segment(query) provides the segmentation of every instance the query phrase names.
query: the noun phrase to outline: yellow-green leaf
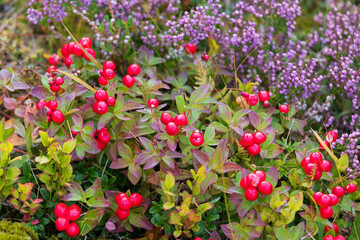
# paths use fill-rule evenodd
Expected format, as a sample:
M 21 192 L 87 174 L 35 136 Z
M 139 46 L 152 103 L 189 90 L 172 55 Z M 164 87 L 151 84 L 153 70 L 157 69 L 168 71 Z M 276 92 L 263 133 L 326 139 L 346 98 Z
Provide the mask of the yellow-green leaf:
M 76 139 L 72 139 L 70 140 L 69 140 L 64 143 L 62 148 L 65 153 L 69 154 L 75 149 L 77 140 Z
M 338 162 L 338 167 L 340 171 L 345 171 L 347 168 L 349 164 L 349 161 L 348 156 L 345 152 L 345 154 L 343 154 L 340 158 Z

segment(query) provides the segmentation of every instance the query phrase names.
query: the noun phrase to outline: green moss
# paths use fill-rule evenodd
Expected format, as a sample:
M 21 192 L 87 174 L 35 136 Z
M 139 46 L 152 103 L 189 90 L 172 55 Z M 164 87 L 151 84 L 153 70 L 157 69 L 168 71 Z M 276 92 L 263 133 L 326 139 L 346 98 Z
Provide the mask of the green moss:
M 36 233 L 32 229 L 25 225 L 20 223 L 14 223 L 10 221 L 2 220 L 4 221 L 0 221 L 0 239 L 3 240 L 37 240 L 39 239 Z

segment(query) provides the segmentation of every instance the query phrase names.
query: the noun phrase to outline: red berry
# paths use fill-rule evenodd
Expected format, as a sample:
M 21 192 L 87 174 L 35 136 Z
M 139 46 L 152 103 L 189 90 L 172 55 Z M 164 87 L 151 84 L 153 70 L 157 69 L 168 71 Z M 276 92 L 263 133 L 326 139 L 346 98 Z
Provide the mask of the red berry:
M 93 49 L 89 48 L 85 48 L 85 52 L 86 50 L 89 54 L 95 58 L 96 58 L 96 53 Z M 84 59 L 87 59 L 85 60 L 90 61 L 90 59 L 84 52 L 82 55 Z
M 249 187 L 247 183 L 247 178 L 245 177 L 241 179 L 240 182 L 240 187 L 244 189 L 244 190 L 248 188 Z
M 109 82 L 107 79 L 102 76 L 100 76 L 98 80 L 98 83 L 103 86 L 106 86 Z
M 59 92 L 61 89 L 61 87 L 56 85 L 52 85 L 54 86 L 50 86 L 50 90 L 54 92 Z
M 261 132 L 257 132 L 253 134 L 254 138 L 254 142 L 258 144 L 261 144 L 265 142 L 267 138 L 265 134 Z
M 60 86 L 61 85 L 64 83 L 64 79 L 61 77 L 56 77 L 54 80 L 56 85 Z
M 159 103 L 157 99 L 152 98 L 148 100 L 148 106 L 152 109 L 154 109 L 158 107 Z
M 120 200 L 125 197 L 128 197 L 126 193 L 120 193 L 116 196 L 115 200 L 118 205 L 120 204 Z
M 52 78 L 50 81 L 49 79 L 49 84 L 50 86 L 54 86 L 55 84 L 55 82 Z
M 261 151 L 261 149 L 259 145 L 255 143 L 254 144 L 248 147 L 247 149 L 248 153 L 250 156 L 254 156 L 260 153 Z
M 246 150 L 248 146 L 245 144 L 243 140 L 242 140 L 238 143 Z
M 114 70 L 110 69 L 105 69 L 104 71 L 103 69 L 102 75 L 106 80 L 110 80 L 114 78 L 115 74 Z
M 258 97 L 254 94 L 249 94 L 246 98 L 247 103 L 251 106 L 255 106 L 256 105 L 258 101 Z
M 324 194 L 320 192 L 317 192 L 313 194 L 313 197 L 316 203 L 318 203 L 320 199 Z
M 67 57 L 70 53 L 68 51 L 68 44 L 66 44 L 61 48 L 61 52 L 63 56 L 63 57 Z
M 54 213 L 57 218 L 62 217 L 66 218 L 67 214 L 68 208 L 64 203 L 61 203 L 57 204 L 54 210 Z
M 74 50 L 73 54 L 76 56 L 82 56 L 83 55 L 83 51 L 80 46 L 79 44 L 75 44 L 73 50 Z
M 78 227 L 77 223 L 73 222 L 72 223 L 71 222 L 69 226 L 65 231 L 66 235 L 70 237 L 74 237 L 78 235 L 80 231 L 79 229 L 79 225 Z
M 345 195 L 345 191 L 343 187 L 337 186 L 332 189 L 332 193 L 334 194 L 339 198 L 343 197 Z
M 330 145 L 328 141 L 325 140 L 324 142 L 327 148 L 328 146 L 328 149 Z M 323 150 L 321 151 L 325 150 L 325 148 L 320 142 L 320 150 Z
M 254 201 L 256 200 L 258 196 L 256 188 L 252 187 L 250 187 L 246 189 L 245 192 L 245 198 L 250 201 Z
M 289 111 L 289 107 L 286 105 L 281 105 L 279 108 L 279 112 L 288 113 Z
M 57 70 L 56 66 L 52 65 L 48 67 L 46 71 L 46 72 L 51 73 L 52 73 Z
M 186 125 L 188 121 L 187 117 L 184 114 L 181 114 L 177 115 L 174 119 L 174 123 L 179 126 L 184 126 Z
M 78 135 L 79 133 L 79 132 L 71 130 L 71 133 L 74 137 Z
M 308 165 L 309 163 L 313 163 L 315 162 L 311 162 L 311 161 L 310 157 L 304 157 L 301 162 L 301 167 L 305 169 Z
M 101 102 L 96 102 L 93 106 L 93 110 L 94 112 L 99 114 L 102 115 L 108 112 L 108 106 L 106 102 L 104 101 L 99 101 Z
M 319 166 L 320 171 L 327 172 L 331 171 L 331 163 L 329 161 L 325 160 L 323 160 Z
M 197 237 L 193 240 L 204 240 L 202 238 L 198 237 Z
M 334 240 L 346 240 L 346 238 L 341 235 L 337 235 L 339 236 L 335 236 Z
M 107 103 L 109 107 L 111 107 L 115 106 L 116 101 L 114 97 L 108 97 L 107 101 L 106 99 L 106 103 Z
M 102 90 L 97 90 L 94 95 L 95 100 L 98 102 L 102 101 L 106 101 L 108 98 L 108 93 L 104 90 L 100 89 Z
M 205 52 L 204 51 L 201 55 L 201 57 L 204 61 L 208 61 L 209 59 L 209 55 Z
M 273 187 L 270 183 L 266 181 L 262 181 L 262 183 L 261 181 L 257 187 L 258 191 L 263 194 L 266 195 L 270 195 L 273 191 Z
M 88 37 L 84 37 L 82 38 L 81 38 L 79 42 L 80 44 L 83 48 L 91 48 L 93 43 L 92 39 Z
M 111 140 L 111 136 L 108 131 L 103 131 L 99 133 L 98 138 L 99 141 L 106 144 L 107 143 Z
M 118 208 L 124 211 L 126 211 L 130 210 L 132 205 L 131 204 L 129 197 L 126 196 L 121 199 L 120 200 L 118 204 Z
M 179 131 L 179 129 L 177 125 L 173 122 L 171 122 L 167 124 L 165 128 L 165 132 L 166 131 L 168 135 L 172 136 L 176 135 Z
M 140 66 L 136 64 L 133 64 L 129 66 L 127 70 L 127 71 L 130 76 L 136 76 L 140 74 L 141 70 Z
M 339 198 L 334 194 L 331 193 L 327 195 L 331 198 L 331 202 L 330 206 L 334 206 L 338 204 L 339 202 Z
M 52 113 L 51 117 L 52 121 L 53 121 L 58 124 L 61 124 L 64 120 L 65 118 L 63 113 L 59 110 L 54 110 Z
M 171 122 L 173 122 L 173 118 L 172 115 L 166 112 L 162 113 L 160 117 L 160 121 L 165 125 Z
M 73 63 L 72 59 L 70 55 L 68 55 L 67 57 L 66 55 L 64 62 L 66 66 L 66 67 L 70 68 L 70 67 Z
M 346 191 L 349 193 L 353 193 L 357 191 L 357 186 L 353 183 L 349 183 L 346 187 Z
M 70 54 L 74 54 L 74 48 L 76 44 L 75 42 L 71 42 L 67 44 L 69 45 L 68 46 L 67 49 L 69 53 Z
M 252 133 L 245 133 L 243 136 L 241 141 L 243 141 L 243 144 L 247 145 L 245 146 L 250 146 L 254 144 L 255 141 L 254 136 Z
M 50 100 L 47 105 L 50 110 L 56 110 L 58 106 L 58 104 L 56 100 Z
M 259 176 L 253 173 L 251 173 L 245 178 L 247 178 L 246 180 L 249 187 L 253 187 L 256 188 L 260 182 L 260 180 Z
M 196 45 L 188 43 L 186 43 L 185 47 L 185 51 L 189 54 L 193 54 L 192 55 L 196 53 L 197 49 Z
M 312 180 L 316 180 L 315 181 L 320 179 L 322 176 L 322 172 L 320 171 L 316 171 L 313 177 L 312 176 Z
M 333 211 L 331 207 L 329 206 L 325 207 L 319 209 L 321 217 L 325 219 L 328 219 L 332 217 L 333 213 Z
M 140 194 L 136 193 L 134 193 L 130 195 L 130 200 L 132 207 L 137 207 L 143 202 L 143 198 Z
M 79 206 L 75 204 L 74 204 L 70 206 L 69 205 L 67 217 L 70 221 L 75 221 L 79 219 L 81 214 L 81 210 Z
M 255 172 L 254 170 L 254 174 L 255 174 L 259 177 L 260 181 L 261 182 L 266 180 L 266 173 L 260 170 L 256 170 Z
M 328 195 L 327 194 L 323 194 L 317 202 L 320 207 L 325 207 L 330 206 L 332 202 L 332 198 Z
M 49 64 L 52 65 L 56 65 L 58 62 L 60 58 L 57 54 L 52 54 L 48 59 Z
M 37 110 L 40 110 L 42 107 L 47 106 L 47 102 L 44 100 L 40 100 L 36 105 Z
M 68 219 L 63 217 L 58 217 L 60 218 L 57 218 L 55 222 L 55 226 L 58 231 L 62 231 L 66 230 L 69 226 L 69 221 Z
M 269 101 L 270 97 L 270 93 L 267 91 L 260 91 L 258 95 L 259 95 L 259 100 L 262 102 Z
M 126 87 L 130 88 L 135 84 L 135 80 L 134 77 L 130 76 L 131 75 L 126 75 L 123 79 L 123 83 Z
M 264 103 L 263 101 L 263 105 L 266 107 L 270 106 L 270 102 L 269 101 L 265 101 Z
M 200 146 L 202 145 L 204 141 L 204 137 L 203 137 L 202 133 L 198 132 L 200 131 L 197 131 L 193 132 L 190 136 L 190 143 L 194 146 Z
M 334 237 L 330 235 L 326 235 L 328 236 L 324 236 L 323 240 L 334 240 Z
M 336 223 L 332 223 L 332 226 L 325 226 L 324 230 L 325 232 L 325 233 L 332 229 L 334 230 L 335 234 L 337 234 L 339 230 L 338 225 Z
M 130 213 L 130 210 L 124 211 L 118 208 L 117 207 L 116 214 L 121 221 L 123 221 L 127 219 Z
M 336 141 L 338 136 L 337 132 L 333 131 L 329 131 L 326 135 L 326 140 L 329 142 L 334 142 Z
M 110 61 L 106 61 L 103 65 L 103 68 L 104 70 L 107 69 L 115 70 L 116 66 L 114 63 L 115 62 Z
M 323 158 L 322 157 L 321 153 L 317 152 L 313 152 L 315 153 L 311 153 L 310 158 L 312 162 L 319 164 L 321 163 Z

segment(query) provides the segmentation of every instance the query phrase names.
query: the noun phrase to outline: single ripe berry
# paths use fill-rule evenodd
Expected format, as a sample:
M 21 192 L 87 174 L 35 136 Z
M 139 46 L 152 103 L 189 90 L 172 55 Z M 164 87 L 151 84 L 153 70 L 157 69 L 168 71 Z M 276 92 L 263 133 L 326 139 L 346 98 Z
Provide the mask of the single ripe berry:
M 128 74 L 131 76 L 136 76 L 140 74 L 141 70 L 140 66 L 137 64 L 133 64 L 129 66 L 127 70 Z
M 50 90 L 57 93 L 58 92 L 61 90 L 61 87 L 56 85 L 52 85 L 54 86 L 50 86 Z
M 256 105 L 258 101 L 258 97 L 254 94 L 249 94 L 246 98 L 247 103 L 251 106 L 255 106 Z
M 104 101 L 99 101 L 101 102 L 96 102 L 93 106 L 93 110 L 94 112 L 99 114 L 102 115 L 108 112 L 108 106 L 106 102 Z
M 339 198 L 343 197 L 345 195 L 345 191 L 343 187 L 337 186 L 332 189 L 332 193 L 334 194 Z
M 254 143 L 254 144 L 248 147 L 247 148 L 248 153 L 250 156 L 254 156 L 260 153 L 261 151 L 261 150 L 260 146 L 256 143 Z
M 239 143 L 244 149 L 245 150 L 246 150 L 248 146 L 246 145 L 245 144 L 243 140 L 242 139 Z
M 56 77 L 54 80 L 56 85 L 60 86 L 61 85 L 64 83 L 64 79 L 61 77 Z
M 143 198 L 140 194 L 136 193 L 134 193 L 130 195 L 130 200 L 132 207 L 137 207 L 143 202 Z
M 74 52 L 72 53 L 76 56 L 82 56 L 83 55 L 83 51 L 80 46 L 79 44 L 75 44 L 73 50 Z
M 115 77 L 115 73 L 114 70 L 110 69 L 105 69 L 102 71 L 102 75 L 106 80 L 110 80 L 114 78 Z
M 68 51 L 68 44 L 66 44 L 61 48 L 61 52 L 63 56 L 63 57 L 67 57 L 70 53 Z
M 263 105 L 266 107 L 270 106 L 270 102 L 269 101 L 265 101 L 264 100 Z
M 158 107 L 159 103 L 157 99 L 152 98 L 148 100 L 148 106 L 152 109 L 154 109 Z
M 106 103 L 107 103 L 109 107 L 111 107 L 115 106 L 116 101 L 114 97 L 108 97 L 107 101 L 106 99 Z
M 262 102 L 269 101 L 270 97 L 270 93 L 267 91 L 260 91 L 258 95 L 259 95 L 259 100 Z
M 160 121 L 165 125 L 171 122 L 173 122 L 173 118 L 172 115 L 166 112 L 162 113 L 160 117 Z
M 46 72 L 51 73 L 52 73 L 57 70 L 56 66 L 52 65 L 48 67 L 46 71 Z
M 181 114 L 177 115 L 174 119 L 174 123 L 179 126 L 184 126 L 186 125 L 188 121 L 187 117 L 184 114 Z
M 339 198 L 334 194 L 331 193 L 327 195 L 331 198 L 331 201 L 330 206 L 334 206 L 338 204 L 339 202 Z
M 176 135 L 179 131 L 179 129 L 177 125 L 173 122 L 171 122 L 167 124 L 165 128 L 165 132 L 166 131 L 168 135 L 172 136 Z
M 128 197 L 126 193 L 120 193 L 116 196 L 115 200 L 118 205 L 119 205 L 121 199 L 125 197 Z
M 126 75 L 123 79 L 123 83 L 126 87 L 130 88 L 135 84 L 135 80 L 134 77 L 130 76 L 131 75 Z
M 340 235 L 336 236 L 335 235 L 334 240 L 346 240 L 346 238 L 344 236 Z
M 317 170 L 318 172 L 318 167 L 317 165 L 313 163 L 309 163 L 304 169 L 305 173 L 307 174 L 311 174 L 311 175 L 315 173 Z
M 69 45 L 68 46 L 67 49 L 69 53 L 70 54 L 74 54 L 74 48 L 76 44 L 75 42 L 71 42 L 67 44 Z
M 81 38 L 79 42 L 80 44 L 83 48 L 91 48 L 93 43 L 92 39 L 88 37 L 84 37 L 82 38 Z
M 56 100 L 50 100 L 48 103 L 47 107 L 51 110 L 56 110 L 58 106 L 58 104 Z
M 328 219 L 332 217 L 333 213 L 333 211 L 331 207 L 329 206 L 322 208 L 319 209 L 321 217 L 325 219 Z
M 96 53 L 93 49 L 89 48 L 86 48 L 85 51 L 89 53 L 92 57 L 96 58 Z M 87 59 L 85 60 L 90 61 L 90 59 L 84 52 L 83 55 L 82 55 L 84 59 Z
M 196 53 L 197 49 L 196 45 L 188 43 L 186 43 L 185 48 L 185 50 L 187 53 L 192 55 Z
M 253 134 L 254 138 L 254 142 L 258 144 L 261 144 L 265 142 L 267 138 L 265 134 L 261 132 L 257 132 Z
M 130 210 L 132 205 L 130 201 L 129 197 L 125 196 L 121 199 L 120 200 L 118 204 L 118 208 L 124 211 L 126 211 Z
M 53 121 L 58 124 L 61 124 L 64 120 L 65 118 L 63 113 L 59 110 L 54 110 L 52 113 L 51 117 L 52 121 Z
M 241 179 L 240 182 L 240 187 L 244 189 L 244 190 L 248 188 L 249 187 L 247 183 L 247 178 L 245 177 Z
M 114 63 L 115 62 L 110 61 L 106 61 L 103 65 L 103 68 L 104 70 L 107 69 L 115 70 L 116 66 Z
M 321 154 L 322 153 L 316 152 L 312 153 L 311 152 L 310 158 L 312 162 L 319 164 L 321 163 L 323 158 Z
M 289 107 L 286 105 L 284 104 L 279 107 L 279 112 L 286 113 L 290 112 L 289 111 Z
M 52 54 L 48 59 L 49 64 L 52 65 L 56 65 L 58 62 L 60 58 L 57 54 Z
M 328 236 L 324 236 L 323 240 L 334 240 L 334 237 L 330 235 L 326 235 Z
M 323 160 L 319 165 L 318 163 L 320 171 L 327 172 L 331 171 L 331 163 L 329 161 L 325 160 Z
M 116 214 L 121 221 L 123 221 L 127 219 L 130 213 L 130 210 L 124 211 L 118 208 L 117 207 Z
M 62 231 L 66 230 L 69 226 L 69 220 L 67 218 L 63 217 L 58 217 L 60 218 L 57 218 L 55 222 L 55 226 L 58 231 Z
M 203 137 L 202 133 L 198 132 L 200 131 L 197 131 L 193 132 L 190 136 L 190 143 L 194 146 L 200 146 L 202 145 L 204 141 L 204 137 Z
M 353 193 L 357 191 L 357 186 L 353 183 L 349 183 L 346 187 L 346 191 L 349 193 Z
M 107 143 L 111 140 L 111 136 L 108 131 L 101 131 L 98 136 L 98 140 L 101 142 L 106 144 Z
M 312 163 L 310 157 L 304 157 L 301 162 L 301 167 L 305 169 L 307 167 L 309 163 Z
M 273 187 L 270 183 L 266 181 L 262 181 L 262 183 L 261 181 L 257 187 L 258 191 L 262 194 L 266 195 L 270 195 L 273 191 Z
M 100 89 L 102 90 L 97 90 L 94 95 L 95 100 L 98 102 L 102 101 L 106 101 L 108 98 L 108 93 L 104 90 Z
M 74 237 L 78 235 L 80 231 L 79 229 L 79 225 L 78 227 L 77 223 L 73 222 L 72 223 L 71 222 L 69 226 L 65 231 L 66 235 L 70 237 Z
M 68 208 L 64 203 L 61 203 L 57 204 L 54 210 L 54 213 L 57 218 L 62 217 L 66 218 L 67 214 Z
M 247 178 L 246 180 L 249 187 L 253 187 L 256 188 L 260 182 L 260 180 L 259 176 L 253 173 L 251 173 L 245 178 Z
M 71 221 L 75 221 L 79 219 L 81 214 L 81 210 L 79 206 L 75 204 L 71 205 L 70 205 L 68 209 L 67 218 Z
M 250 201 L 254 201 L 256 200 L 258 196 L 256 188 L 252 187 L 250 187 L 246 189 L 245 192 L 245 198 Z
M 247 145 L 245 146 L 250 146 L 254 144 L 255 141 L 254 136 L 252 133 L 245 133 L 243 136 L 241 141 L 243 141 L 243 144 Z
M 79 133 L 79 132 L 71 130 L 71 133 L 74 137 L 78 135 Z
M 70 68 L 70 67 L 73 63 L 72 59 L 70 55 L 69 55 L 65 57 L 64 63 L 66 67 Z
M 98 81 L 99 84 L 103 86 L 106 86 L 109 82 L 107 79 L 102 76 L 99 76 Z
M 320 171 L 316 171 L 313 177 L 312 176 L 312 180 L 316 180 L 315 181 L 320 179 L 322 176 L 322 172 Z
M 254 170 L 254 174 L 255 174 L 259 177 L 260 181 L 261 182 L 266 180 L 266 173 L 260 170 L 256 170 L 255 172 Z
M 202 238 L 198 237 L 197 237 L 193 240 L 204 240 Z
M 49 80 L 49 85 L 52 86 L 56 85 L 55 84 L 55 81 L 52 79 Z
M 318 201 L 319 202 L 317 202 L 320 207 L 326 207 L 331 205 L 332 200 L 330 196 L 326 194 L 325 194 L 323 195 L 322 195 Z
M 332 226 L 325 226 L 324 230 L 325 232 L 325 233 L 331 230 L 332 228 L 334 230 L 335 234 L 337 234 L 339 230 L 338 225 L 336 223 L 332 223 Z
M 47 102 L 44 100 L 40 100 L 36 105 L 37 110 L 40 110 L 42 107 L 47 106 Z
M 204 51 L 201 55 L 201 57 L 204 61 L 208 61 L 209 59 L 209 55 L 205 52 Z
M 320 199 L 324 194 L 320 192 L 317 192 L 313 194 L 313 197 L 316 203 L 318 203 Z
M 325 146 L 324 148 L 323 144 L 320 143 L 320 147 L 319 145 L 320 149 L 320 150 L 324 151 L 325 150 Z M 328 149 L 330 145 L 328 141 L 325 140 L 324 142 L 327 148 L 328 146 Z
M 337 132 L 333 131 L 329 131 L 326 135 L 326 140 L 329 142 L 334 142 L 336 141 L 338 136 Z

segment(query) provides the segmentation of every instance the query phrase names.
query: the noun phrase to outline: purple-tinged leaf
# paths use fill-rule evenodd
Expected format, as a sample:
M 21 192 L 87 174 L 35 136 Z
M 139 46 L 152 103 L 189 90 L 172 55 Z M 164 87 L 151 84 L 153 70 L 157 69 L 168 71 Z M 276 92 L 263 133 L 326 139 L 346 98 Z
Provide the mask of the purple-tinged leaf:
M 209 172 L 206 174 L 206 178 L 201 182 L 200 189 L 201 194 L 205 194 L 205 193 L 209 188 L 212 185 L 217 181 L 218 177 L 219 176 L 215 173 L 213 172 Z
M 56 99 L 58 103 L 58 109 L 64 113 L 64 115 L 67 111 L 71 103 L 75 98 L 75 94 L 76 93 L 72 92 L 67 94 L 66 95 L 61 97 L 58 95 L 56 95 Z
M 122 109 L 122 112 L 126 112 L 126 111 L 142 108 L 146 106 L 143 105 L 135 102 L 129 101 L 125 103 Z
M 226 139 L 222 139 L 219 143 L 213 154 L 212 158 L 211 159 L 211 163 L 216 165 L 214 166 L 218 167 L 221 166 L 227 160 L 229 151 L 227 146 L 226 145 Z
M 199 130 L 197 128 L 189 126 L 185 127 L 183 127 L 181 131 L 184 132 L 190 131 L 194 131 Z
M 230 128 L 234 130 L 239 136 L 242 136 L 243 134 L 243 130 L 241 126 L 230 125 Z
M 100 178 L 98 177 L 94 182 L 92 186 L 91 187 L 86 189 L 85 193 L 84 198 L 89 198 L 93 196 L 98 196 L 103 197 L 103 193 L 102 192 Z
M 201 86 L 194 91 L 192 93 L 190 97 L 190 102 L 192 103 L 196 102 L 195 103 L 200 99 L 205 97 L 208 93 L 210 89 L 210 84 L 208 83 L 206 84 L 205 84 Z
M 217 240 L 222 240 L 221 237 L 217 231 L 213 231 L 210 236 L 210 239 Z
M 115 95 L 116 89 L 116 85 L 115 81 L 111 81 L 113 82 L 110 82 L 107 88 L 108 97 L 109 96 L 114 97 Z
M 166 156 L 170 158 L 182 158 L 186 156 L 178 152 L 174 151 L 170 152 L 169 150 L 167 153 L 166 151 Z
M 50 124 L 49 129 L 48 127 L 48 132 L 47 132 L 50 137 L 54 137 L 57 132 L 61 127 L 63 123 L 59 124 L 56 123 L 52 121 Z
M 111 232 L 115 230 L 116 228 L 115 224 L 113 222 L 109 221 L 106 223 L 106 227 L 109 232 Z
M 220 117 L 228 124 L 230 124 L 231 115 L 231 111 L 230 107 L 225 104 L 219 104 L 218 107 L 219 112 L 216 114 Z
M 153 156 L 149 158 L 145 166 L 144 165 L 144 170 L 150 169 L 156 167 L 154 166 L 158 165 L 161 160 L 159 157 Z
M 85 87 L 79 84 L 70 84 L 66 89 L 67 93 L 68 92 L 74 93 L 76 97 L 79 96 L 80 96 L 84 93 L 88 91 L 89 90 Z
M 177 141 L 175 139 L 171 138 L 170 137 L 167 141 L 167 143 L 169 147 L 169 148 L 171 151 L 175 151 L 177 147 Z
M 232 193 L 228 190 L 231 188 L 236 186 L 235 185 L 230 178 L 224 177 L 220 177 L 213 185 L 213 187 L 221 191 L 226 193 L 230 194 Z
M 186 106 L 188 107 L 186 108 L 196 111 L 208 113 L 212 113 L 211 112 L 208 107 L 207 107 L 204 105 L 196 103 L 193 103 Z
M 23 82 L 19 81 L 15 82 L 13 82 L 11 83 L 13 88 L 13 90 L 26 90 L 31 88 L 31 87 Z M 10 90 L 9 87 L 8 89 Z
M 242 167 L 241 167 L 235 163 L 229 161 L 227 162 L 226 162 L 221 166 L 218 167 L 216 171 L 219 173 L 225 173 L 233 171 L 241 171 L 242 169 Z
M 106 126 L 106 124 L 115 116 L 110 112 L 108 112 L 102 115 L 101 116 L 98 122 L 98 129 L 101 129 Z
M 196 160 L 203 165 L 205 165 L 209 163 L 210 163 L 210 157 L 205 153 L 197 149 L 192 149 L 190 150 Z
M 91 198 L 87 201 L 87 205 L 90 207 L 93 207 L 97 208 L 95 207 L 105 208 L 111 206 L 111 203 L 107 200 L 101 197 L 97 196 Z
M 174 162 L 174 160 L 168 157 L 162 157 L 162 161 L 166 163 L 169 167 L 173 169 L 175 167 Z
M 303 153 L 296 150 L 295 149 L 296 158 L 299 163 L 301 163 L 302 159 L 305 157 Z
M 80 201 L 84 199 L 79 195 L 75 193 L 68 193 L 64 198 L 63 196 L 62 201 Z
M 118 158 L 118 159 L 114 161 L 110 164 L 109 168 L 114 169 L 122 169 L 128 167 L 129 163 L 129 162 L 122 158 Z
M 283 150 L 280 146 L 275 143 L 271 143 L 266 149 L 267 150 L 267 154 L 266 154 L 265 158 L 269 158 L 270 159 L 274 158 L 280 154 Z
M 270 125 L 272 121 L 272 118 L 268 118 L 264 120 L 260 125 L 257 130 L 260 131 L 261 131 Z
M 106 211 L 106 209 L 96 208 L 98 209 L 89 210 L 91 211 L 86 212 L 85 217 L 86 219 L 91 220 L 99 221 L 102 217 Z
M 128 218 L 130 224 L 134 226 L 139 228 L 143 228 L 147 230 L 152 230 L 153 228 L 153 226 L 149 220 L 145 217 L 143 213 L 131 211 L 131 212 Z
M 17 107 L 17 103 L 16 99 L 12 98 L 6 98 L 6 96 L 3 100 L 4 107 L 9 110 L 13 110 Z
M 241 119 L 242 118 L 247 114 L 251 112 L 253 110 L 247 109 L 241 109 L 239 110 L 235 113 L 231 119 L 232 121 L 232 123 L 237 124 L 238 124 Z
M 53 97 L 52 93 L 51 93 L 46 89 L 42 86 L 39 86 L 35 87 L 31 90 L 30 95 L 34 96 L 41 100 L 42 100 Z
M 134 164 L 130 164 L 132 165 L 129 165 L 128 172 L 128 177 L 132 184 L 135 185 L 137 184 L 141 177 L 141 167 L 139 166 L 134 166 Z
M 256 112 L 252 111 L 250 112 L 249 113 L 249 118 L 250 122 L 254 128 L 258 129 L 260 127 L 261 119 L 260 117 Z
M 150 153 L 146 153 L 142 152 L 144 153 L 139 154 L 136 159 L 135 164 L 135 166 L 138 166 L 145 163 L 146 162 L 151 158 L 154 156 Z
M 124 161 L 131 162 L 133 159 L 133 154 L 131 148 L 129 146 L 122 142 L 118 142 L 117 145 L 117 149 L 120 156 L 126 160 Z
M 270 168 L 266 173 L 266 181 L 270 182 L 272 184 L 273 188 L 275 188 L 277 184 L 279 178 L 279 174 L 278 169 L 274 166 Z
M 145 149 L 149 151 L 154 152 L 154 147 L 152 141 L 144 137 L 139 137 L 140 142 L 144 145 Z
M 72 118 L 74 125 L 75 125 L 77 126 L 81 129 L 83 125 L 83 120 L 82 118 L 79 114 L 75 113 L 73 115 L 72 113 Z

